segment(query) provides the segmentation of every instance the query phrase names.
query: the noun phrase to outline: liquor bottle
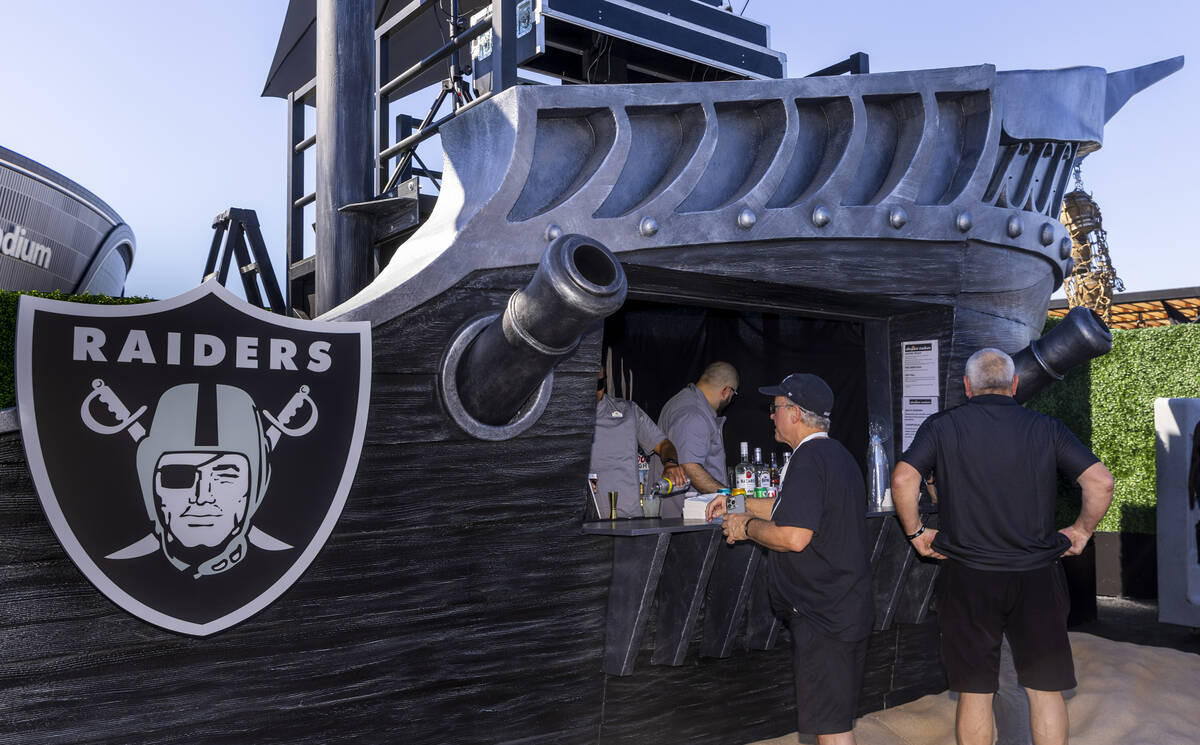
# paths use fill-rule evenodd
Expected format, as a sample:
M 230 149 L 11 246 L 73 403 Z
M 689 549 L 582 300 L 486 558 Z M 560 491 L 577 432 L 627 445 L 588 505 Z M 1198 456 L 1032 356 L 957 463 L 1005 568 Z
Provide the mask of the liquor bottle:
M 639 496 L 642 497 L 647 493 L 646 488 L 646 483 L 650 468 L 648 459 L 640 452 L 637 455 L 637 467 L 639 483 Z
M 685 479 L 677 483 L 668 478 L 664 477 L 653 484 L 650 488 L 649 493 L 660 497 L 669 496 L 686 491 L 690 486 L 690 480 Z
M 761 487 L 766 488 L 770 486 L 770 468 L 762 461 L 762 449 L 759 447 L 755 447 L 755 458 L 754 465 L 756 473 L 756 487 Z
M 739 462 L 735 469 L 735 482 L 734 486 L 745 490 L 747 494 L 753 493 L 756 483 L 754 466 L 749 461 L 749 453 L 748 442 L 744 441 L 740 443 L 740 453 L 741 457 Z
M 769 471 L 770 485 L 777 488 L 780 480 L 779 475 L 779 466 L 778 468 L 776 453 L 772 451 Z

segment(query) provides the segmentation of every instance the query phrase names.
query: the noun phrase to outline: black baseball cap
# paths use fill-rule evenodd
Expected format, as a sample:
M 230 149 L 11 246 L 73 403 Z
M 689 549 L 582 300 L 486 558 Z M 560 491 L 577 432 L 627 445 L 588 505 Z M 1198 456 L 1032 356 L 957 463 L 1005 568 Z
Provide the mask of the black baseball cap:
M 824 380 L 815 375 L 804 373 L 795 373 L 787 376 L 778 385 L 762 387 L 758 389 L 761 394 L 772 396 L 785 396 L 802 408 L 825 417 L 830 416 L 834 401 L 834 394 Z

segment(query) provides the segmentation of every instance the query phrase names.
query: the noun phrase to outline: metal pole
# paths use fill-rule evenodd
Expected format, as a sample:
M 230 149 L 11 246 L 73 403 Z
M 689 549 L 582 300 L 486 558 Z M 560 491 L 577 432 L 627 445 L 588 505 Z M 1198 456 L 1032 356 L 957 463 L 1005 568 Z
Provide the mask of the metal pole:
M 317 0 L 317 35 L 316 270 L 316 305 L 314 315 L 322 314 L 353 296 L 370 282 L 372 267 L 372 217 L 363 213 L 339 212 L 339 207 L 373 198 L 372 169 L 375 159 L 372 136 L 374 4 L 363 0 Z

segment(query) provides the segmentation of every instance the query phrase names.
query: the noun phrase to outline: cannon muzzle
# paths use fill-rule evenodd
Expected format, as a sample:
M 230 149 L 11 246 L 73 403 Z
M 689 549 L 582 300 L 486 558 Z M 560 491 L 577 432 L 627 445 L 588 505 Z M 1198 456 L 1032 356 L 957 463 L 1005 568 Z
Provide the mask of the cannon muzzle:
M 1015 371 L 1019 378 L 1019 384 L 1015 399 L 1020 403 L 1025 403 L 1052 381 L 1061 380 L 1069 370 L 1078 365 L 1108 352 L 1112 346 L 1112 335 L 1103 320 L 1090 308 L 1077 307 L 1070 310 L 1063 320 L 1042 338 L 1032 341 L 1030 345 L 1013 356 Z
M 580 235 L 568 234 L 556 238 L 548 247 L 528 285 L 511 296 L 503 314 L 488 325 L 466 349 L 455 371 L 458 393 L 465 411 L 485 425 L 498 426 L 508 423 L 520 410 L 558 361 L 573 352 L 583 334 L 622 306 L 627 292 L 627 279 L 615 256 L 599 242 Z

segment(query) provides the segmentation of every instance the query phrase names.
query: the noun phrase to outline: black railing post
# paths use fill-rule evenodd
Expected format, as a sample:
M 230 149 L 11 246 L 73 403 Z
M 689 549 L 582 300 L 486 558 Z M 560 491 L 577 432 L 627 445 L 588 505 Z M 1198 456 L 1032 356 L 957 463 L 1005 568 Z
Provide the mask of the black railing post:
M 286 304 L 289 310 L 297 308 L 302 299 L 294 297 L 293 282 L 290 275 L 290 266 L 304 259 L 303 207 L 296 205 L 305 194 L 304 177 L 304 152 L 296 147 L 304 137 L 304 126 L 305 116 L 303 99 L 294 92 L 288 94 L 287 179 L 288 187 L 284 269 Z

